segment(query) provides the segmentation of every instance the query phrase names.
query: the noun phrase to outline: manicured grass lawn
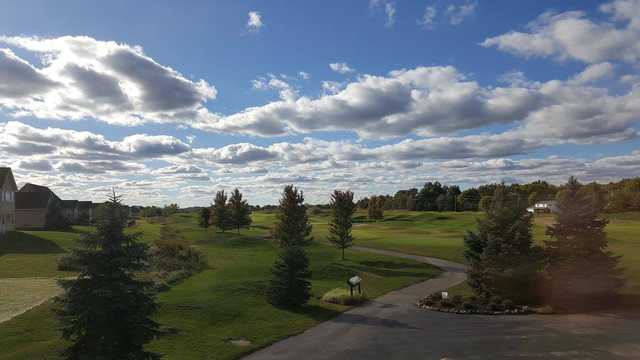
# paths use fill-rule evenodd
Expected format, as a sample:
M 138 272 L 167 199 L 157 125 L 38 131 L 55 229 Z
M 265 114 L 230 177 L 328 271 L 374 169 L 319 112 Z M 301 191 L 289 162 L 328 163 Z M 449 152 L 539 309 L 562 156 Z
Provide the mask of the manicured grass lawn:
M 341 261 L 339 250 L 318 243 L 308 247 L 313 275 L 313 298 L 308 305 L 296 312 L 274 308 L 266 300 L 264 294 L 270 278 L 269 270 L 277 255 L 278 248 L 268 237 L 274 215 L 257 212 L 254 216 L 255 226 L 238 234 L 234 232 L 219 233 L 212 229 L 206 230 L 196 227 L 196 217 L 185 214 L 177 214 L 170 218 L 165 225 L 140 224 L 147 240 L 149 236 L 170 236 L 197 246 L 208 255 L 210 268 L 188 279 L 160 296 L 161 310 L 156 319 L 166 327 L 175 329 L 176 333 L 162 338 L 151 344 L 149 348 L 165 354 L 167 359 L 235 358 L 254 349 L 302 331 L 345 310 L 344 306 L 322 303 L 319 299 L 325 292 L 337 287 L 345 287 L 345 280 L 356 273 L 363 278 L 364 289 L 371 298 L 397 288 L 438 275 L 439 270 L 427 265 L 406 260 L 347 250 L 347 261 Z M 58 325 L 51 313 L 51 307 L 48 303 L 0 325 L 0 359 L 52 358 L 65 345 L 59 338 Z M 243 337 L 253 344 L 248 347 L 240 347 L 225 340 Z

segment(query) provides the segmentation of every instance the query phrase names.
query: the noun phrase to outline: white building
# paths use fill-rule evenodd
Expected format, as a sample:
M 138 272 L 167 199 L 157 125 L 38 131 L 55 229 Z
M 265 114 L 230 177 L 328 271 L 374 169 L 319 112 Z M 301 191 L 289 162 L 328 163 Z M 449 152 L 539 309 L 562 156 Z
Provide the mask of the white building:
M 527 210 L 531 213 L 555 213 L 557 210 L 557 205 L 556 201 L 552 200 L 548 200 L 550 201 L 541 201 L 536 203 L 531 207 L 527 208 Z
M 6 232 L 15 230 L 15 194 L 17 191 L 17 186 L 14 177 L 10 168 L 0 167 L 0 235 Z

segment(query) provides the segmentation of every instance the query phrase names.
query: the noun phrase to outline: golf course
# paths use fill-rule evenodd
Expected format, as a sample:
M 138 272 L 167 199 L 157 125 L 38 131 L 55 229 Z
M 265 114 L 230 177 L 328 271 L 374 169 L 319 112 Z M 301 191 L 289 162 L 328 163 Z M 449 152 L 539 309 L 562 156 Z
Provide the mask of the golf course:
M 311 212 L 314 242 L 307 247 L 312 271 L 312 297 L 309 304 L 296 311 L 279 309 L 269 304 L 264 295 L 270 278 L 270 268 L 278 253 L 278 247 L 269 234 L 275 219 L 275 212 L 259 211 L 252 213 L 253 223 L 249 229 L 221 232 L 214 228 L 199 228 L 196 213 L 179 213 L 166 217 L 140 219 L 127 231 L 139 233 L 143 241 L 149 243 L 166 238 L 195 246 L 205 254 L 208 260 L 208 268 L 163 292 L 157 297 L 161 308 L 155 318 L 163 327 L 165 334 L 147 346 L 154 351 L 164 354 L 166 359 L 233 359 L 310 328 L 347 310 L 347 306 L 332 304 L 321 301 L 322 295 L 331 290 L 346 287 L 346 280 L 355 274 L 362 278 L 363 290 L 369 298 L 376 298 L 390 291 L 438 276 L 442 271 L 430 265 L 406 259 L 347 249 L 345 260 L 341 260 L 340 251 L 326 242 L 329 211 L 315 210 Z M 91 231 L 92 227 L 74 227 L 69 231 L 16 231 L 0 242 L 0 287 L 0 314 L 9 320 L 0 323 L 0 359 L 55 359 L 66 344 L 60 339 L 59 326 L 53 311 L 56 305 L 49 298 L 60 291 L 53 285 L 56 279 L 74 276 L 74 272 L 57 271 L 57 259 L 70 251 L 82 234 Z M 354 243 L 360 246 L 463 262 L 463 237 L 465 232 L 474 228 L 477 219 L 483 213 L 469 212 L 432 212 L 386 211 L 383 221 L 369 221 L 364 213 L 358 212 L 354 219 Z M 610 223 L 607 229 L 611 250 L 622 257 L 621 264 L 625 269 L 628 280 L 623 293 L 640 295 L 640 223 L 640 213 L 607 214 Z M 534 235 L 537 242 L 545 240 L 545 226 L 553 222 L 551 215 L 540 215 L 535 218 Z M 7 291 L 20 286 L 21 291 Z

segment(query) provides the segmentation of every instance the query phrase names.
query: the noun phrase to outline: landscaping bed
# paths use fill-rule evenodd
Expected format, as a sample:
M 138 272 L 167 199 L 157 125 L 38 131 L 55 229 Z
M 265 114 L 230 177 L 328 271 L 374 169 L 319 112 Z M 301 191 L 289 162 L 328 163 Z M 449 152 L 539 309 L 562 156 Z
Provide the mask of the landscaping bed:
M 503 299 L 496 297 L 488 300 L 480 299 L 474 296 L 465 297 L 461 295 L 447 296 L 443 296 L 443 292 L 437 292 L 417 301 L 417 307 L 423 309 L 433 311 L 461 314 L 496 315 L 524 315 L 537 313 L 534 308 L 526 305 L 518 305 L 508 299 Z

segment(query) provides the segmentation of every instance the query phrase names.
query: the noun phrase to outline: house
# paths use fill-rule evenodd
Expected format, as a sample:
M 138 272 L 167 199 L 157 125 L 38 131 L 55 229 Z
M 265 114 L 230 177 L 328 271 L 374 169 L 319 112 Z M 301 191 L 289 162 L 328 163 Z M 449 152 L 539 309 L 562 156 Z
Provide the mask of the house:
M 15 194 L 18 189 L 10 167 L 0 167 L 0 236 L 6 232 L 15 230 Z
M 43 228 L 56 227 L 60 224 L 60 220 L 64 218 L 64 214 L 61 199 L 47 187 L 33 184 L 27 183 L 15 194 L 15 226 L 19 228 L 32 229 L 39 229 Z
M 61 200 L 62 209 L 63 213 L 66 219 L 71 223 L 76 223 L 79 218 L 79 200 Z
M 78 216 L 76 220 L 80 222 L 90 222 L 94 221 L 95 215 L 96 204 L 95 204 L 90 201 L 78 201 Z
M 557 212 L 557 205 L 556 201 L 552 200 L 548 200 L 550 201 L 541 201 L 536 203 L 531 207 L 527 208 L 527 211 L 531 213 L 553 213 Z

